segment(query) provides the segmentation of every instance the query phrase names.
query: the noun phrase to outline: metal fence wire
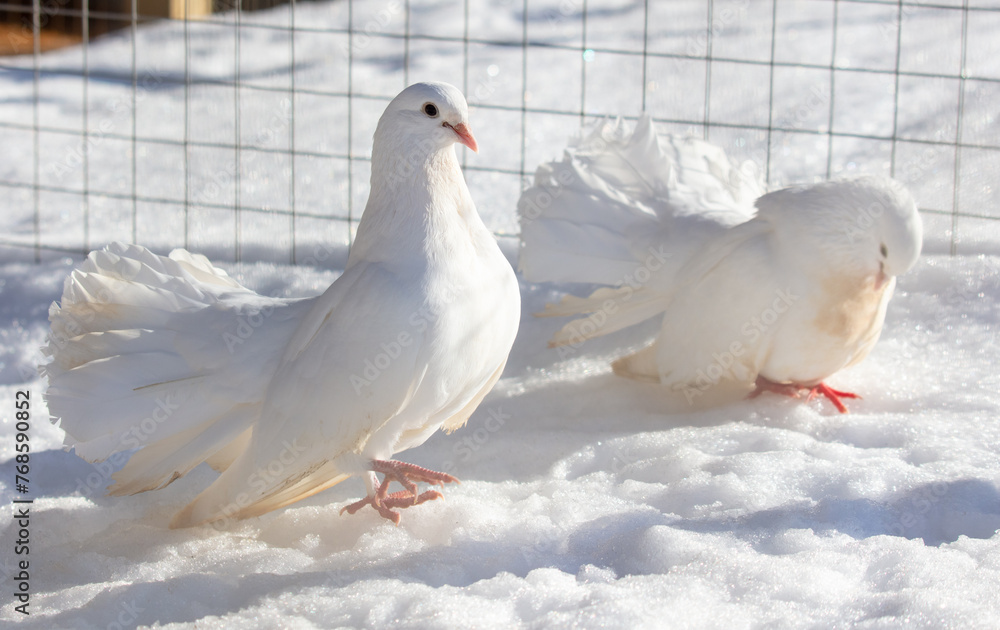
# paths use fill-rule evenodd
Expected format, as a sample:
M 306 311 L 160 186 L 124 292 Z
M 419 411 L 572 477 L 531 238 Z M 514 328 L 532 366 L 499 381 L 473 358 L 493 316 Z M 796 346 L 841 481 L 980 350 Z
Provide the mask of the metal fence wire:
M 84 252 L 112 240 L 135 241 L 160 250 L 183 246 L 223 260 L 337 264 L 346 252 L 367 198 L 371 133 L 384 106 L 401 88 L 416 80 L 443 79 L 461 87 L 469 99 L 482 155 L 461 154 L 470 187 L 484 217 L 500 238 L 517 236 L 516 201 L 540 162 L 556 158 L 574 133 L 611 114 L 634 119 L 645 109 L 667 132 L 696 134 L 723 146 L 735 160 L 753 160 L 770 186 L 822 179 L 854 171 L 882 172 L 906 182 L 918 199 L 934 251 L 967 254 L 1000 249 L 1000 43 L 1000 2 L 855 0 L 694 0 L 688 1 L 504 0 L 431 3 L 408 0 L 297 2 L 254 11 L 270 2 L 226 4 L 217 0 L 28 1 L 0 3 L 8 56 L 0 57 L 0 128 L 5 156 L 0 181 L 7 208 L 0 243 L 37 259 Z M 74 45 L 47 50 L 58 36 L 69 36 Z

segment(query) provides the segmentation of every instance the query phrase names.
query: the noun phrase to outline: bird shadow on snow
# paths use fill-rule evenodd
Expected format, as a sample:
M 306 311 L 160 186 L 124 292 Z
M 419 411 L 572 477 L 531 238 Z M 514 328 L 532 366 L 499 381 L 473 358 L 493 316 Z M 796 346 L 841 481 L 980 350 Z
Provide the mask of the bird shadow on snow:
M 925 545 L 934 546 L 955 542 L 961 536 L 989 540 L 1000 527 L 1000 492 L 994 485 L 979 479 L 964 479 L 955 481 L 919 485 L 885 502 L 864 498 L 843 499 L 829 498 L 761 510 L 745 516 L 730 518 L 688 518 L 671 523 L 672 527 L 699 533 L 741 532 L 740 538 L 752 543 L 757 550 L 763 553 L 779 555 L 787 552 L 773 545 L 774 536 L 788 530 L 811 529 L 819 535 L 839 533 L 860 540 L 878 536 L 892 536 L 923 541 Z
M 807 403 L 824 406 L 823 411 L 802 412 L 803 401 L 774 398 L 730 404 L 706 410 L 671 413 L 658 406 L 660 399 L 646 387 L 606 373 L 567 383 L 555 383 L 496 403 L 488 400 L 484 407 L 497 403 L 513 417 L 503 426 L 504 438 L 493 439 L 481 430 L 488 420 L 474 415 L 468 428 L 449 436 L 436 436 L 424 454 L 428 465 L 462 454 L 470 455 L 462 479 L 496 482 L 507 480 L 526 482 L 553 474 L 553 468 L 572 456 L 605 441 L 683 429 L 717 427 L 736 422 L 781 431 L 800 432 L 820 441 L 831 441 L 865 449 L 893 447 L 894 435 L 866 435 L 871 430 L 867 423 L 849 429 L 839 426 L 841 419 L 822 402 Z M 818 533 L 842 533 L 858 539 L 884 535 L 923 540 L 929 547 L 956 541 L 960 536 L 987 539 L 1000 529 L 1000 489 L 983 479 L 961 479 L 920 485 L 888 497 L 843 499 L 829 498 L 761 510 L 745 516 L 706 519 L 670 516 L 669 526 L 702 533 L 732 531 L 756 541 L 789 529 L 811 528 Z M 628 520 L 634 528 L 666 523 L 666 513 L 644 513 Z M 611 459 L 591 466 L 612 468 L 621 474 L 619 482 L 627 480 L 629 467 L 608 454 Z M 888 400 L 877 402 L 878 410 L 903 413 L 913 402 Z M 631 569 L 603 563 L 601 554 L 590 554 L 587 562 L 631 573 Z M 553 412 L 553 399 L 573 399 L 572 406 Z M 603 531 L 609 526 L 594 522 L 593 527 Z M 618 526 L 605 532 L 613 536 Z M 591 537 L 581 532 L 582 541 Z M 521 454 L 512 460 L 513 451 Z M 609 419 L 622 420 L 614 425 Z
M 572 535 L 564 552 L 557 553 L 558 541 L 553 541 L 551 548 L 543 545 L 526 548 L 516 541 L 480 540 L 466 539 L 445 547 L 432 546 L 416 552 L 388 555 L 362 565 L 327 571 L 321 570 L 293 571 L 287 573 L 259 572 L 234 575 L 221 568 L 210 573 L 190 572 L 161 580 L 124 584 L 118 582 L 93 597 L 85 606 L 46 618 L 47 627 L 72 627 L 86 621 L 102 628 L 122 609 L 140 610 L 138 620 L 144 624 L 190 623 L 204 618 L 261 606 L 284 594 L 304 595 L 313 590 L 326 595 L 333 591 L 376 581 L 390 581 L 432 588 L 447 586 L 461 588 L 504 574 L 523 577 L 538 567 L 554 567 L 574 575 L 586 564 L 611 567 L 618 575 L 647 573 L 653 570 L 637 559 L 619 560 L 630 555 L 620 548 L 631 537 L 663 522 L 662 516 L 648 511 L 601 520 Z
M 114 456 L 106 463 L 92 464 L 77 456 L 75 452 L 56 449 L 31 452 L 31 479 L 36 498 L 45 497 L 62 497 L 74 495 L 95 498 L 102 497 L 111 481 L 111 474 L 121 468 L 127 459 L 126 455 Z M 15 471 L 16 461 L 12 458 L 0 464 L 0 475 L 4 475 L 3 479 L 13 479 Z
M 712 405 L 707 397 L 690 402 L 680 394 L 669 392 L 659 385 L 638 382 L 614 375 L 610 367 L 611 360 L 647 345 L 660 325 L 657 317 L 633 328 L 589 341 L 578 347 L 548 349 L 546 340 L 569 320 L 565 318 L 536 318 L 532 314 L 541 311 L 545 302 L 555 302 L 556 288 L 530 284 L 522 287 L 523 320 L 502 379 L 464 426 L 450 435 L 436 433 L 424 444 L 403 456 L 421 465 L 441 468 L 463 479 L 487 481 L 530 481 L 550 474 L 552 467 L 568 456 L 606 440 L 689 427 L 701 428 L 718 426 L 749 418 L 757 413 L 741 400 L 743 394 L 729 395 L 720 403 Z

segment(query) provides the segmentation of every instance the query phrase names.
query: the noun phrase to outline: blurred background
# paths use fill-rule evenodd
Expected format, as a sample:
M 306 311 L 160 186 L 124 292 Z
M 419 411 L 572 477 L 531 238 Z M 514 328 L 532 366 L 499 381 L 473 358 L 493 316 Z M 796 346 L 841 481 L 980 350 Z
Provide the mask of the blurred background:
M 467 94 L 481 154 L 460 153 L 470 187 L 485 221 L 505 243 L 517 236 L 516 201 L 541 162 L 558 158 L 572 137 L 608 115 L 634 119 L 644 110 L 652 113 L 662 132 L 693 134 L 721 145 L 736 162 L 750 162 L 770 188 L 861 172 L 890 174 L 910 186 L 926 219 L 926 252 L 970 255 L 1000 252 L 1000 2 L 964 0 L 925 2 L 865 0 L 675 0 L 664 2 L 612 0 L 467 0 L 463 2 L 332 0 L 305 2 L 190 0 L 10 0 L 0 4 L 0 187 L 5 207 L 0 224 L 0 244 L 17 257 L 36 260 L 86 252 L 113 240 L 136 241 L 162 253 L 183 246 L 221 261 L 266 261 L 336 268 L 342 265 L 367 197 L 371 134 L 385 104 L 403 87 L 418 80 L 451 81 Z

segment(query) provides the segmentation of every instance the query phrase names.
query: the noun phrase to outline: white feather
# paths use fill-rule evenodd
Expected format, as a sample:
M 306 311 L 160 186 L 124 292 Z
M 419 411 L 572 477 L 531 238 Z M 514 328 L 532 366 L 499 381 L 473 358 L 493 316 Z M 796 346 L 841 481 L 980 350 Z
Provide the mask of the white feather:
M 427 439 L 437 428 L 455 429 L 465 421 L 499 377 L 517 330 L 520 308 L 515 275 L 474 208 L 453 150 L 456 140 L 475 146 L 467 127 L 467 106 L 460 92 L 445 84 L 418 84 L 404 90 L 385 110 L 374 137 L 372 190 L 345 272 L 320 296 L 303 300 L 279 300 L 256 295 L 198 256 L 179 250 L 164 259 L 140 247 L 115 244 L 95 253 L 68 279 L 62 302 L 51 309 L 53 336 L 48 348 L 49 406 L 67 432 L 67 443 L 89 460 L 103 459 L 116 451 L 139 448 L 119 473 L 111 493 L 125 494 L 163 487 L 205 460 L 223 474 L 173 519 L 172 527 L 257 515 L 309 496 Z M 437 104 L 432 117 L 423 109 L 428 102 Z
M 101 461 L 117 451 L 142 449 L 116 477 L 111 493 L 129 493 L 131 488 L 161 487 L 227 445 L 231 438 L 246 430 L 254 420 L 253 408 L 261 404 L 263 390 L 277 365 L 280 346 L 294 330 L 295 318 L 306 306 L 305 302 L 269 298 L 252 293 L 202 258 L 177 249 L 165 258 L 138 246 L 114 243 L 92 254 L 66 281 L 62 301 L 49 309 L 52 331 L 44 353 L 52 358 L 42 368 L 50 383 L 45 396 L 52 416 L 60 418 L 69 445 L 88 461 Z M 269 313 L 268 325 L 257 330 L 245 323 L 246 317 L 262 311 Z M 177 442 L 177 436 L 195 436 L 185 448 L 167 452 L 159 445 Z M 241 335 L 254 334 L 244 341 Z
M 747 390 L 760 378 L 771 382 L 810 386 L 864 357 L 878 338 L 896 276 L 910 268 L 918 257 L 922 233 L 916 207 L 908 193 L 892 180 L 867 177 L 764 193 L 752 167 L 733 165 L 719 148 L 697 139 L 656 135 L 649 117 L 643 116 L 631 135 L 620 121 L 602 123 L 587 139 L 569 148 L 561 161 L 540 166 L 534 186 L 525 191 L 519 204 L 522 224 L 520 268 L 528 280 L 607 284 L 617 288 L 598 290 L 585 299 L 568 296 L 541 314 L 549 316 L 590 315 L 569 323 L 552 338 L 552 346 L 608 334 L 663 312 L 661 331 L 649 347 L 613 363 L 617 374 L 663 384 L 698 396 L 725 379 Z

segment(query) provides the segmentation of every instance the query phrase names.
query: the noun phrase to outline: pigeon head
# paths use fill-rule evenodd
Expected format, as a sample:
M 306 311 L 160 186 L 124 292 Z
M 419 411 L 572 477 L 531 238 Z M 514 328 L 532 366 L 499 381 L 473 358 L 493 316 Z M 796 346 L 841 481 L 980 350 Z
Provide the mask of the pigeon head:
M 867 277 L 874 276 L 877 289 L 891 279 L 908 271 L 916 262 L 922 246 L 922 225 L 915 202 L 909 192 L 897 181 L 885 177 L 865 176 L 776 191 L 761 198 L 756 202 L 762 216 L 772 216 L 774 221 L 793 225 L 800 237 L 801 245 L 811 250 L 827 263 L 848 272 Z
M 869 249 L 878 241 L 879 261 L 886 275 L 893 277 L 906 273 L 916 262 L 921 251 L 923 235 L 922 224 L 915 201 L 910 194 L 900 183 L 893 180 L 884 179 L 873 182 L 873 186 L 880 181 L 882 192 L 877 192 L 885 201 L 876 198 L 872 202 L 872 208 L 884 207 L 884 213 L 876 222 L 871 234 L 878 239 L 873 238 L 868 241 Z M 875 205 L 884 202 L 883 206 Z
M 878 268 L 876 286 L 908 271 L 915 264 L 920 252 L 922 243 L 922 225 L 915 202 L 909 192 L 898 181 L 879 177 L 862 177 L 854 179 L 831 182 L 831 186 L 838 191 L 843 201 L 838 210 L 843 213 L 847 221 L 841 228 L 847 247 L 857 261 L 866 272 Z
M 469 127 L 467 103 L 462 93 L 452 85 L 441 82 L 415 83 L 402 91 L 391 101 L 379 121 L 375 136 L 375 152 L 381 148 L 411 154 L 417 153 L 426 155 L 451 146 L 455 143 L 461 143 L 478 153 L 478 145 Z

